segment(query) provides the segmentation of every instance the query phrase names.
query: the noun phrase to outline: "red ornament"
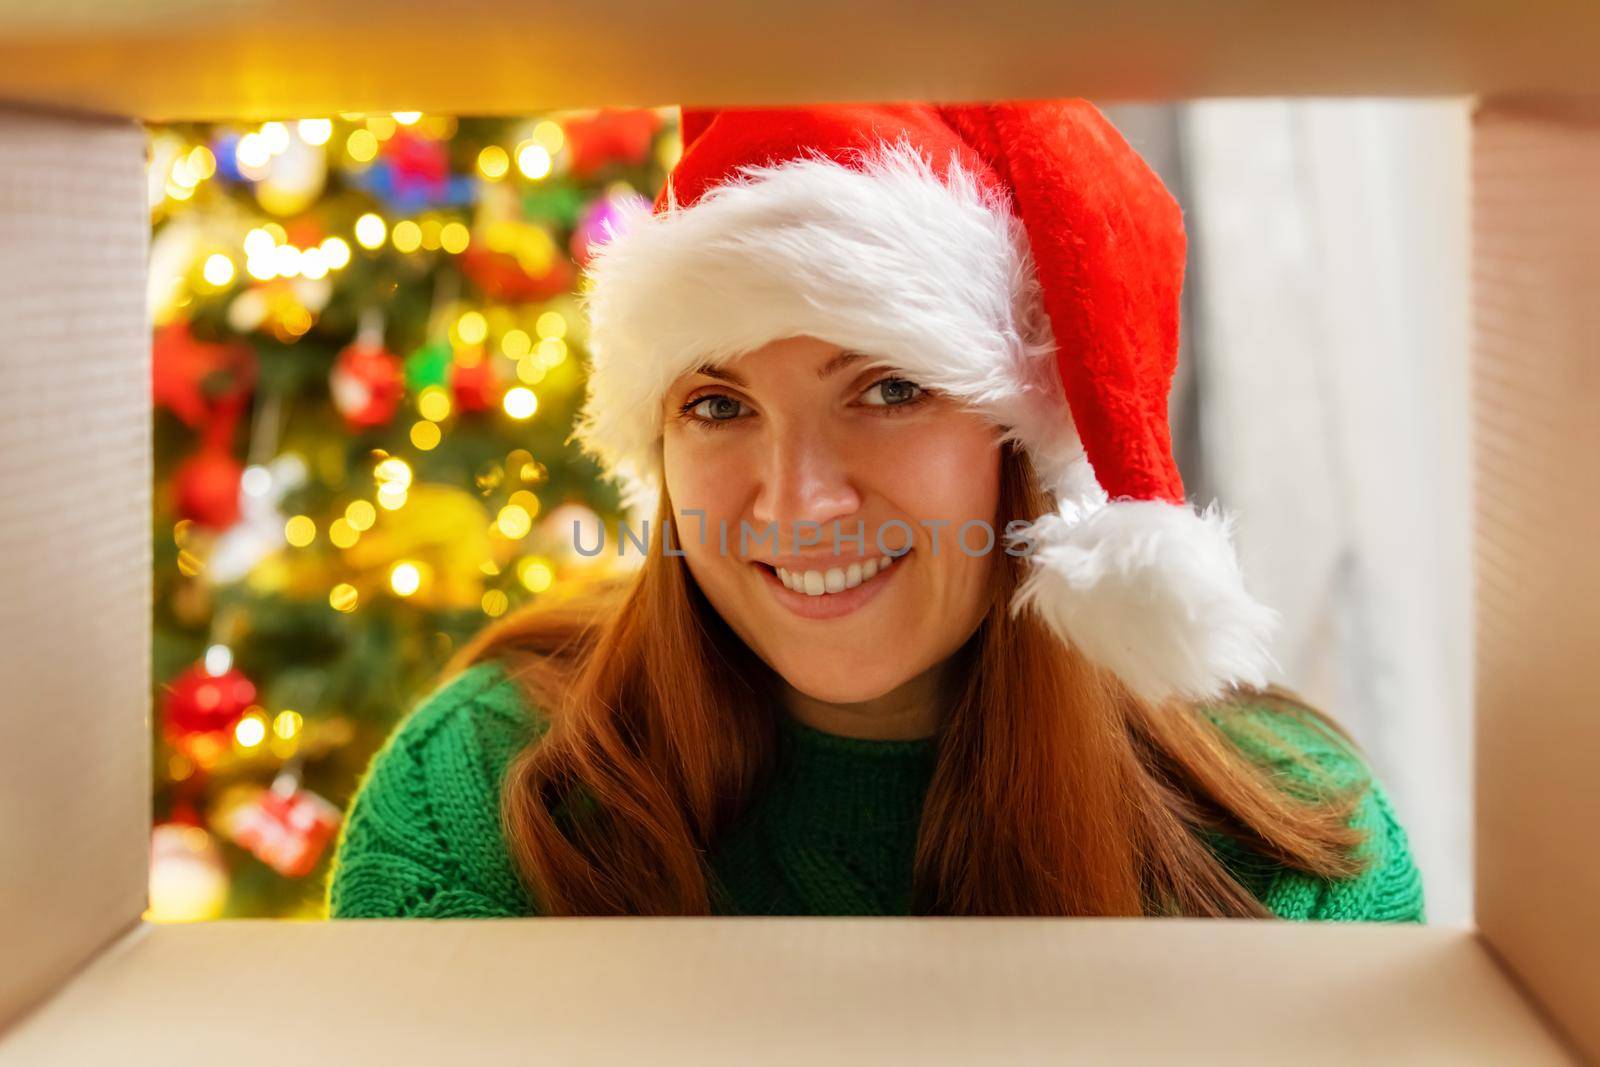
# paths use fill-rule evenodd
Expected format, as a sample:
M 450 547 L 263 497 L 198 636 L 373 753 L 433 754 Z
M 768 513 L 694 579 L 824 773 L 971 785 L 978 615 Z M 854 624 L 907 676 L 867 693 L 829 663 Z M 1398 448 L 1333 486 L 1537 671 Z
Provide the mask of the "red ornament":
M 499 382 L 491 359 L 479 348 L 460 353 L 452 364 L 450 371 L 450 383 L 456 409 L 464 413 L 482 412 L 493 408 L 499 401 Z
M 570 291 L 574 282 L 574 271 L 570 261 L 559 255 L 553 257 L 548 271 L 536 276 L 524 270 L 516 256 L 510 253 L 494 251 L 475 239 L 458 259 L 463 272 L 478 289 L 491 299 L 506 302 L 539 302 Z
M 178 320 L 156 329 L 152 342 L 152 396 L 154 405 L 168 409 L 191 428 L 202 429 L 216 417 L 241 413 L 256 381 L 257 363 L 254 350 L 243 342 L 223 343 L 207 342 L 194 337 L 189 320 Z
M 616 159 L 636 166 L 646 160 L 661 123 L 661 117 L 652 109 L 601 109 L 591 115 L 570 120 L 562 125 L 569 150 L 570 169 L 573 176 L 580 179 L 587 178 L 606 164 Z
M 352 428 L 362 429 L 386 425 L 394 418 L 403 396 L 403 373 L 401 360 L 381 345 L 358 339 L 345 347 L 338 355 L 330 376 L 330 388 L 334 404 Z
M 175 470 L 173 479 L 174 507 L 179 516 L 212 529 L 225 529 L 237 522 L 240 516 L 239 495 L 243 466 L 224 446 L 214 443 L 205 443 Z
M 254 801 L 242 805 L 228 817 L 226 831 L 231 839 L 248 850 L 284 877 L 303 877 L 311 872 L 335 834 L 342 818 L 341 812 L 325 799 L 291 781 L 261 791 Z
M 163 704 L 163 733 L 169 743 L 201 766 L 209 766 L 226 749 L 234 728 L 256 698 L 256 687 L 244 674 L 234 668 L 215 676 L 196 663 L 167 684 Z
M 450 171 L 446 142 L 422 136 L 412 131 L 398 130 L 386 143 L 383 156 L 391 164 L 395 194 L 402 197 L 420 197 L 432 200 L 442 198 L 447 189 Z

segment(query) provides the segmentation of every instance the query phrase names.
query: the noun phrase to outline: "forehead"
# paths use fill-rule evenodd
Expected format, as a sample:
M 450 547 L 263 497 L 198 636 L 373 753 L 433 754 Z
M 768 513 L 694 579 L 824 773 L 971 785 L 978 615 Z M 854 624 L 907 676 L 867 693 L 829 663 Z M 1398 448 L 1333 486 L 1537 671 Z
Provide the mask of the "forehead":
M 710 378 L 741 386 L 775 368 L 809 368 L 817 379 L 823 380 L 851 368 L 862 369 L 881 362 L 862 352 L 810 337 L 797 337 L 779 340 L 726 360 L 701 363 L 683 376 L 683 380 L 698 378 Z

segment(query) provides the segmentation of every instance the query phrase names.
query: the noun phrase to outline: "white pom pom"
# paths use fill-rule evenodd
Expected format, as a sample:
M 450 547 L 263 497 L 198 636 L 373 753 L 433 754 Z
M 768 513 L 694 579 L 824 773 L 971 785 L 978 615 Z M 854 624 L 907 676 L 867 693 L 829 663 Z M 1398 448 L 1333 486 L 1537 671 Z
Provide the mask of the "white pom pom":
M 1261 686 L 1276 666 L 1268 647 L 1279 622 L 1278 613 L 1254 600 L 1245 589 L 1232 542 L 1232 519 L 1214 504 L 1203 513 L 1167 502 L 1122 500 L 1087 511 L 1073 507 L 1037 519 L 1020 536 L 1031 544 L 1029 573 L 1013 601 L 1013 612 L 1031 608 L 1065 641 L 1091 661 L 1115 673 L 1136 696 L 1155 703 L 1174 696 L 1204 701 L 1232 684 Z

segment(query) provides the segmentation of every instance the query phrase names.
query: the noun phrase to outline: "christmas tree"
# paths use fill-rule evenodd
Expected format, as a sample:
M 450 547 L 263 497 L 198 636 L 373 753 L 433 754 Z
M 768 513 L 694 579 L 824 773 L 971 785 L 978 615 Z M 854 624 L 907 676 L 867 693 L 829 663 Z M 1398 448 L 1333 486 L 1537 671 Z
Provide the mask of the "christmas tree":
M 615 493 L 566 439 L 582 395 L 583 337 L 575 290 L 592 249 L 605 240 L 624 200 L 653 193 L 681 149 L 674 110 L 602 110 L 507 119 L 353 113 L 249 125 L 174 124 L 150 127 L 152 390 L 155 410 L 154 797 L 150 920 L 252 916 L 319 918 L 331 843 L 358 778 L 375 751 L 461 643 L 494 618 L 609 561 L 575 553 L 573 533 L 621 518 Z

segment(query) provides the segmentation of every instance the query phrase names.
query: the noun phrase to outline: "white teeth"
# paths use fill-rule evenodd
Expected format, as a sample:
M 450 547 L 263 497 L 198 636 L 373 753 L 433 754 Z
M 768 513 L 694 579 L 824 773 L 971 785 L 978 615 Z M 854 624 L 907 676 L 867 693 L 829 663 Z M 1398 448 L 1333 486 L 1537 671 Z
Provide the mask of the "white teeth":
M 833 567 L 825 570 L 790 571 L 781 567 L 775 568 L 779 580 L 790 590 L 812 596 L 818 596 L 836 593 L 856 587 L 890 566 L 895 557 L 883 556 L 861 563 L 852 563 L 846 568 Z

